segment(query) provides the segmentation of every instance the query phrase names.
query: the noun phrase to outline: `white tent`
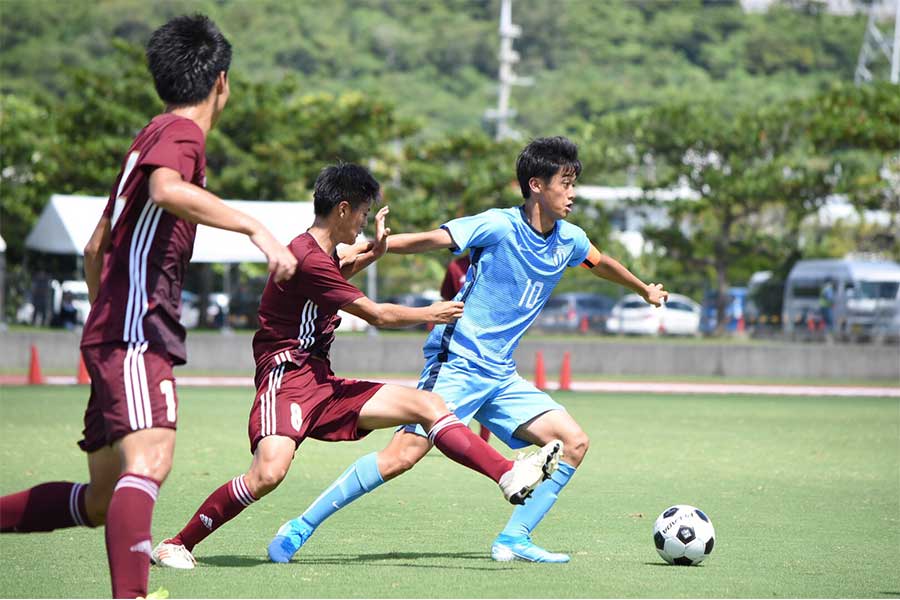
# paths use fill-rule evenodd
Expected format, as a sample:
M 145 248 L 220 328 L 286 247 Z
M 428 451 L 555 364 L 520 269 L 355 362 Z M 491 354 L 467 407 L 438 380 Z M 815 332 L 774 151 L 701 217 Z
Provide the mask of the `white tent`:
M 54 194 L 26 239 L 26 248 L 49 253 L 83 255 L 83 251 L 102 213 L 107 201 L 104 197 L 62 195 Z M 226 200 L 225 203 L 254 217 L 266 226 L 279 241 L 286 244 L 309 227 L 314 220 L 313 202 L 282 202 Z M 199 225 L 191 262 L 205 263 L 265 262 L 265 257 L 250 241 L 245 235 Z

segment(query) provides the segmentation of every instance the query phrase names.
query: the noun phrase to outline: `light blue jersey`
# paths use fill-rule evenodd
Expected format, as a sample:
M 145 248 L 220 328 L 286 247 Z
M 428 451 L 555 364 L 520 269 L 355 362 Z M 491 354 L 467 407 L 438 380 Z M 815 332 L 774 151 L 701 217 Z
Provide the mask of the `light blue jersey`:
M 566 268 L 579 265 L 586 259 L 590 248 L 589 240 L 582 229 L 561 219 L 547 236 L 542 235 L 527 222 L 522 207 L 505 209 L 492 209 L 479 214 L 450 221 L 442 227 L 448 231 L 457 247 L 456 254 L 471 248 L 471 263 L 465 283 L 455 299 L 465 301 L 463 316 L 454 323 L 435 326 L 425 344 L 424 351 L 426 359 L 444 353 L 461 356 L 498 375 L 509 375 L 515 372 L 514 352 L 521 338 L 540 312 Z
M 477 215 L 453 220 L 443 226 L 451 235 L 459 252 L 471 248 L 471 263 L 465 283 L 455 299 L 465 301 L 463 316 L 454 323 L 435 327 L 424 345 L 426 362 L 417 387 L 440 394 L 449 409 L 464 423 L 475 418 L 512 448 L 526 447 L 529 443 L 514 436 L 518 427 L 545 412 L 564 408 L 517 374 L 513 354 L 519 341 L 542 309 L 566 268 L 581 264 L 588 255 L 590 244 L 583 229 L 561 220 L 547 236 L 540 234 L 526 221 L 523 208 L 507 209 L 492 209 Z M 405 430 L 425 435 L 420 426 L 407 426 Z

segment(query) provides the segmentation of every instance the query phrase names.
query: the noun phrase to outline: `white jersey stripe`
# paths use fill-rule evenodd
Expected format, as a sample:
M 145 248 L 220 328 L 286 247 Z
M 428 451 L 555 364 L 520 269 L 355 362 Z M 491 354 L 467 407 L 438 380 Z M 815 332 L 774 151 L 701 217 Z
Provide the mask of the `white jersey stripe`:
M 147 289 L 147 279 L 148 255 L 153 243 L 157 227 L 163 212 L 162 208 L 154 204 L 151 210 L 152 215 L 150 216 L 151 222 L 150 228 L 140 262 L 140 285 L 139 289 L 141 294 L 140 311 L 135 319 L 136 323 L 136 329 L 137 341 L 144 341 L 143 319 L 147 312 L 149 305 L 149 293 Z
M 134 259 L 130 271 L 130 288 L 133 287 L 133 304 L 131 321 L 128 325 L 129 341 L 136 342 L 141 341 L 137 330 L 136 323 L 142 310 L 144 295 L 141 285 L 141 275 L 142 269 L 141 258 L 143 254 L 143 249 L 147 240 L 147 236 L 152 218 L 152 204 L 148 199 L 146 209 L 146 213 L 142 229 L 140 231 L 140 236 L 135 246 Z
M 317 314 L 317 305 L 311 300 L 307 300 L 301 312 L 301 320 L 298 337 L 300 344 L 300 349 L 306 349 L 311 346 L 314 341 L 315 327 L 315 321 Z
M 133 232 L 129 250 L 129 287 L 128 298 L 124 323 L 123 338 L 124 341 L 133 341 L 131 328 L 132 320 L 136 310 L 136 296 L 138 292 L 136 288 L 137 272 L 137 249 L 140 244 L 151 203 L 149 198 L 142 209 L 138 218 Z

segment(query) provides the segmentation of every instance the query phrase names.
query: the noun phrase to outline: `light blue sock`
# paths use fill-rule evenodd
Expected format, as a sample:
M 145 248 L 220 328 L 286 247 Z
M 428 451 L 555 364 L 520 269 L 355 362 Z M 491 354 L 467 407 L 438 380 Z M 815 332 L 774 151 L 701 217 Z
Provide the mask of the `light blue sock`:
M 520 505 L 515 508 L 508 522 L 501 535 L 513 537 L 520 537 L 529 535 L 555 503 L 559 494 L 575 473 L 576 468 L 564 462 L 560 461 L 558 468 L 549 479 L 540 484 L 534 491 L 531 497 L 527 499 L 524 505 Z
M 317 527 L 329 517 L 338 510 L 381 485 L 384 481 L 377 467 L 377 453 L 374 452 L 359 459 L 353 464 L 307 508 L 300 518 L 313 528 Z

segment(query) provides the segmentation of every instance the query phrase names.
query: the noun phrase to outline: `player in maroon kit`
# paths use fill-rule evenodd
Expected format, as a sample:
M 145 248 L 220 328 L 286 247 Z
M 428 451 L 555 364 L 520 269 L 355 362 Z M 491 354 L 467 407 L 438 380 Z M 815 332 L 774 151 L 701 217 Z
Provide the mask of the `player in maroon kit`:
M 230 208 L 205 189 L 205 140 L 230 97 L 227 75 L 231 58 L 231 46 L 211 20 L 201 15 L 175 18 L 152 34 L 147 49 L 148 66 L 167 111 L 155 117 L 137 136 L 126 155 L 105 210 L 85 250 L 85 268 L 92 308 L 80 344 L 93 386 L 84 419 L 84 439 L 78 444 L 87 454 L 90 483 L 52 482 L 0 498 L 0 529 L 4 532 L 36 532 L 75 526 L 106 526 L 106 543 L 114 598 L 146 596 L 151 547 L 151 516 L 159 488 L 171 468 L 177 417 L 177 401 L 172 366 L 185 363 L 184 329 L 179 323 L 182 282 L 192 251 L 197 223 L 244 233 L 266 254 L 274 281 L 286 281 L 296 270 L 296 257 L 254 219 Z
M 555 440 L 531 456 L 513 462 L 506 459 L 457 419 L 434 393 L 401 386 L 337 378 L 330 369 L 329 351 L 339 319 L 336 313 L 342 309 L 378 327 L 399 327 L 427 322 L 450 323 L 462 315 L 463 302 L 441 302 L 418 308 L 373 302 L 345 279 L 383 255 L 386 249 L 385 207 L 376 215 L 376 239 L 369 250 L 342 264 L 335 250 L 339 243 L 353 244 L 367 223 L 369 210 L 379 194 L 379 184 L 364 168 L 350 163 L 325 168 L 316 180 L 314 194 L 315 224 L 288 245 L 299 261 L 295 276 L 281 285 L 270 279 L 261 298 L 259 312 L 260 325 L 253 342 L 256 365 L 256 397 L 249 419 L 250 449 L 254 456 L 249 470 L 214 490 L 176 537 L 163 541 L 153 551 L 153 561 L 163 566 L 188 569 L 194 567 L 193 547 L 252 503 L 274 490 L 285 477 L 300 443 L 307 437 L 325 441 L 359 440 L 373 430 L 413 423 L 422 425 L 430 441 L 448 457 L 495 480 L 510 503 L 521 504 L 534 487 L 555 470 L 563 445 Z M 373 464 L 346 476 L 362 481 L 379 475 Z

